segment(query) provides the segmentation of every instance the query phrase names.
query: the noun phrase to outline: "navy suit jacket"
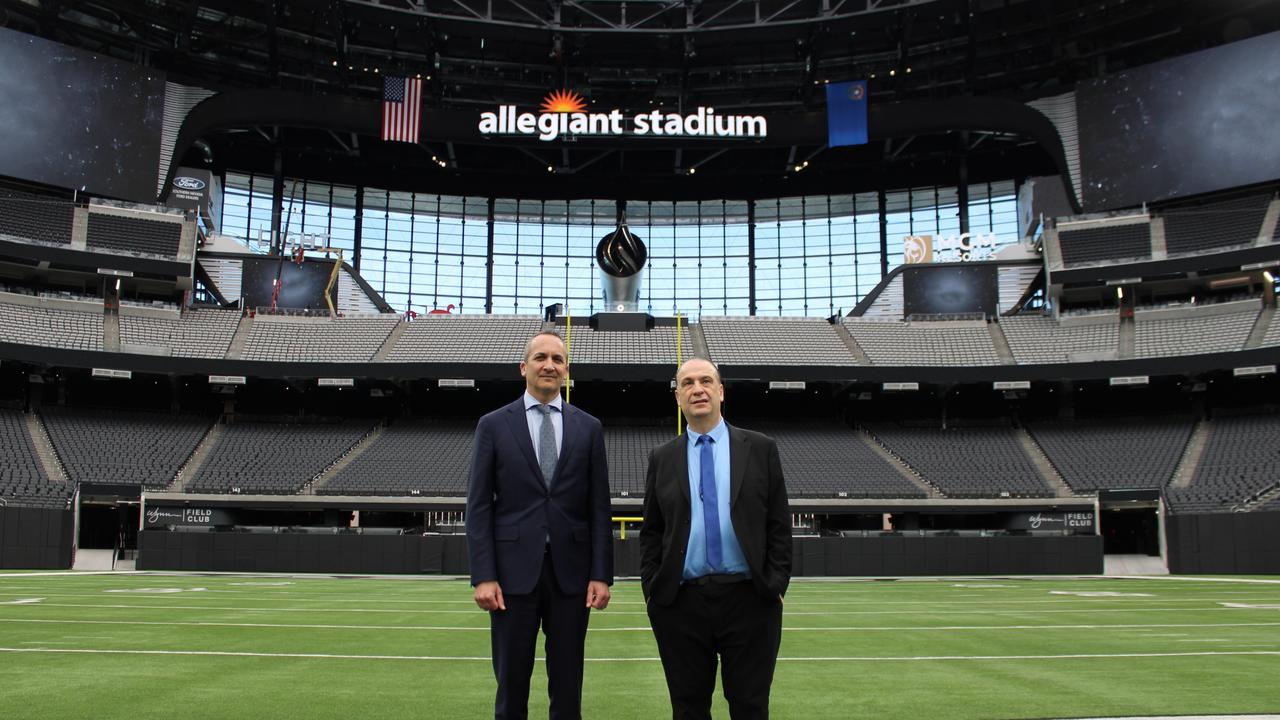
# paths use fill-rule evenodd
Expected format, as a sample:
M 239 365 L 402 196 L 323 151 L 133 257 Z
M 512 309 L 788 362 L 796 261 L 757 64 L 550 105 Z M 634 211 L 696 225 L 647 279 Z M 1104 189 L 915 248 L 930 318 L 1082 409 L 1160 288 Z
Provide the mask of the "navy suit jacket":
M 544 482 L 531 439 L 523 397 L 482 417 L 476 428 L 466 515 L 471 583 L 498 580 L 504 594 L 526 594 L 533 591 L 540 575 L 548 537 L 558 587 L 564 594 L 585 594 L 589 580 L 613 583 L 613 550 L 607 463 L 601 423 L 589 414 L 563 402 L 563 430 L 560 453 L 550 491 Z
M 774 598 L 784 595 L 789 584 L 792 560 L 791 518 L 779 453 L 775 442 L 765 435 L 730 425 L 730 514 L 734 530 L 747 562 L 755 589 L 763 596 Z M 646 600 L 665 606 L 674 601 L 681 581 L 690 532 L 691 503 L 687 453 L 688 436 L 684 434 L 652 450 L 649 457 L 644 498 L 644 521 L 640 532 L 642 589 Z

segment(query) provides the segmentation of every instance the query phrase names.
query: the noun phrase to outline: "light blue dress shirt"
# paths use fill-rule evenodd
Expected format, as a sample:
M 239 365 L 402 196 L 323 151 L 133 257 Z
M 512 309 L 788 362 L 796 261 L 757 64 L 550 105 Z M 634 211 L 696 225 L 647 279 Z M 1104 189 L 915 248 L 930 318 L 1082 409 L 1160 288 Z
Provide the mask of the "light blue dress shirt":
M 727 424 L 722 420 L 707 433 L 713 441 L 712 450 L 714 454 L 717 504 L 722 550 L 723 568 L 714 571 L 707 562 L 705 523 L 700 489 L 701 467 L 701 449 L 698 445 L 698 439 L 702 435 L 689 428 L 687 432 L 688 439 L 687 454 L 690 500 L 690 535 L 682 575 L 686 580 L 718 573 L 728 574 L 739 573 L 749 576 L 750 572 L 732 524 L 730 513 L 730 438 Z
M 541 425 L 543 418 L 542 413 L 531 410 L 536 406 L 542 404 L 526 390 L 524 397 L 526 416 L 532 444 L 536 457 L 539 451 Z M 558 393 L 555 398 L 548 404 L 556 410 L 547 415 L 553 423 L 555 431 L 557 454 L 561 453 L 563 446 L 563 416 L 562 398 Z

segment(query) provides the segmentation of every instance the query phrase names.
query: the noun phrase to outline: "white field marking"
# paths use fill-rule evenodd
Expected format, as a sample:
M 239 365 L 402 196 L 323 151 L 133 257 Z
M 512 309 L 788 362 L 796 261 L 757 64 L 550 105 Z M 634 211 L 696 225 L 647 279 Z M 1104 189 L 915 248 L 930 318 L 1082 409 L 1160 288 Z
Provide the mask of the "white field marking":
M 1167 653 L 1114 653 L 1092 654 L 975 656 L 811 656 L 779 657 L 777 662 L 821 662 L 958 661 L 1007 661 L 1101 659 L 1160 658 L 1227 656 L 1280 656 L 1280 651 L 1232 651 L 1171 652 Z M 370 655 L 305 653 L 275 653 L 234 651 L 89 649 L 85 648 L 26 648 L 0 647 L 0 652 L 25 653 L 133 655 L 174 656 L 241 657 L 300 659 L 447 661 L 492 661 L 489 656 Z M 584 661 L 594 663 L 633 662 L 660 662 L 658 657 L 589 657 Z M 544 662 L 543 656 L 535 659 Z
M 463 610 L 426 609 L 336 608 L 302 608 L 207 606 L 179 606 L 103 604 L 54 603 L 44 602 L 40 607 L 59 607 L 105 609 L 166 610 L 199 610 L 225 612 L 312 613 L 461 614 L 474 615 L 484 612 L 475 608 Z M 1086 612 L 1091 613 L 1115 613 L 1186 612 L 1186 607 L 1078 608 L 1072 609 L 1011 609 L 995 611 L 971 610 L 863 610 L 806 612 L 790 610 L 785 611 L 785 616 L 851 616 L 874 615 L 980 615 L 984 616 L 1070 614 Z M 599 611 L 612 615 L 647 616 L 646 612 L 607 610 Z M 1241 608 L 1212 607 L 1194 608 L 1200 611 L 1238 610 Z
M 1123 579 L 1142 580 L 1156 582 L 1165 582 L 1174 581 L 1192 583 L 1237 583 L 1280 584 L 1280 579 L 1246 578 L 1227 578 L 1172 576 L 1145 576 L 1114 575 L 1110 576 L 1103 576 L 1107 579 Z
M 172 594 L 192 592 L 206 592 L 208 588 L 199 587 L 195 588 L 146 588 L 124 589 L 109 589 L 101 591 L 107 593 L 126 593 L 149 594 Z
M 982 589 L 1006 588 L 1013 587 L 1009 585 L 995 584 L 974 584 L 958 583 L 952 585 L 952 587 L 959 588 Z
M 402 631 L 489 631 L 489 626 L 445 626 L 341 624 L 264 623 L 201 621 L 168 621 L 1 618 L 0 623 L 55 625 L 112 625 L 178 627 L 213 627 L 289 629 L 383 630 Z M 803 627 L 784 627 L 783 632 L 901 632 L 905 631 L 924 632 L 948 631 L 1083 630 L 1202 628 L 1278 627 L 1280 623 L 1263 623 L 1110 624 L 1032 625 L 997 626 L 869 626 Z M 628 627 L 588 627 L 589 633 L 639 632 L 651 632 L 651 626 Z M 1142 638 L 1161 637 L 1186 637 L 1187 633 L 1165 634 L 1140 633 Z
M 1229 603 L 1223 602 L 1219 604 L 1227 608 L 1238 609 L 1246 609 L 1271 610 L 1280 609 L 1280 604 L 1267 604 L 1261 605 L 1237 603 Z
M 146 574 L 145 571 L 47 571 L 41 572 L 0 573 L 0 580 L 6 580 L 12 578 L 45 577 L 73 577 L 99 575 L 141 575 Z
M 18 599 L 10 601 L 0 602 L 0 604 L 11 605 L 28 605 L 41 603 L 45 598 L 42 597 L 38 598 L 32 598 Z
M 296 583 L 289 581 L 271 582 L 265 581 L 260 582 L 235 582 L 227 584 L 230 586 L 246 586 L 265 587 L 288 586 L 292 586 Z
M 1093 598 L 1098 597 L 1108 598 L 1127 597 L 1155 597 L 1155 595 L 1146 593 L 1125 593 L 1114 591 L 1049 591 L 1049 595 L 1064 595 Z

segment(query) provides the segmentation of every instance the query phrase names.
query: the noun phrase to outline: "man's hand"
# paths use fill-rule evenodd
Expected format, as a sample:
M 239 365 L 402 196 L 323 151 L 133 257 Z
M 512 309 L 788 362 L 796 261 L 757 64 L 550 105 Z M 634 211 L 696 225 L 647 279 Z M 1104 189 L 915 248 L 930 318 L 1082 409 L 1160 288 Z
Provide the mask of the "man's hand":
M 487 611 L 506 610 L 501 587 L 497 581 L 486 581 L 476 584 L 474 592 L 474 600 L 480 608 Z
M 611 592 L 609 587 L 605 582 L 597 581 L 590 581 L 587 590 L 586 607 L 600 610 L 604 610 L 607 606 L 611 598 Z

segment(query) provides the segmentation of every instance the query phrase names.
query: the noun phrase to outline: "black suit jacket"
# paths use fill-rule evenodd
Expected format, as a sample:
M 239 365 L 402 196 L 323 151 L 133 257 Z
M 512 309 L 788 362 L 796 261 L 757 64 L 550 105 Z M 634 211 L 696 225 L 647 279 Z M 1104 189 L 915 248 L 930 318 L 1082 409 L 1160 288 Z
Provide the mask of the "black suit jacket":
M 789 583 L 792 558 L 791 522 L 786 490 L 777 446 L 772 439 L 762 434 L 730 426 L 730 514 L 734 530 L 750 570 L 755 588 L 763 597 L 783 596 Z M 652 451 L 649 458 L 644 499 L 644 520 L 640 534 L 642 587 L 647 600 L 666 606 L 674 600 L 680 584 L 689 537 L 691 507 L 687 458 L 688 436 L 682 435 Z
M 541 572 L 548 536 L 558 585 L 564 594 L 586 593 L 589 580 L 613 583 L 613 551 L 607 464 L 601 423 L 594 417 L 564 402 L 562 447 L 549 492 L 545 485 L 532 442 L 523 397 L 481 418 L 476 428 L 467 505 L 466 523 L 472 585 L 496 579 L 505 594 L 526 594 L 533 590 Z

